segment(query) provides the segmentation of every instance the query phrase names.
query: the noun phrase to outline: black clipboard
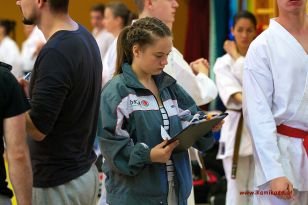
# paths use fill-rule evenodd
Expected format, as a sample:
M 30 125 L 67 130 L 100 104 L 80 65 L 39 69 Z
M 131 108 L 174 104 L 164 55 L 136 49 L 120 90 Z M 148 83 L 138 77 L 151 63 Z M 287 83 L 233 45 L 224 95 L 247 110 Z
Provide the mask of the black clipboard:
M 179 145 L 173 150 L 177 152 L 185 151 L 194 144 L 200 138 L 205 135 L 212 130 L 213 127 L 221 122 L 228 114 L 229 113 L 223 113 L 215 116 L 210 119 L 211 120 L 206 120 L 206 119 L 195 122 L 194 122 L 184 129 L 174 137 L 168 141 L 166 145 L 167 145 L 177 140 L 179 140 Z

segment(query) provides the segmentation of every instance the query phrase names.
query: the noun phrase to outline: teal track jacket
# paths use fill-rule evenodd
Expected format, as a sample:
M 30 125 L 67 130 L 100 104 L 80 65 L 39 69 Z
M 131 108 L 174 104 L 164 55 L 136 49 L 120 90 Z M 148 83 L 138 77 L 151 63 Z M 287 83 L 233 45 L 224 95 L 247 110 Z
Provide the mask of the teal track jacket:
M 150 159 L 150 149 L 163 141 L 161 134 L 162 116 L 156 99 L 153 94 L 140 83 L 137 79 L 129 64 L 124 64 L 122 68 L 123 73 L 113 78 L 104 88 L 101 95 L 101 100 L 98 130 L 98 138 L 101 150 L 104 158 L 103 169 L 107 177 L 106 179 L 107 201 L 108 205 L 154 205 L 167 204 L 168 188 L 166 165 L 161 163 L 152 163 Z M 163 72 L 159 75 L 153 77 L 159 90 L 160 96 L 169 118 L 170 124 L 169 134 L 172 138 L 185 127 L 194 114 L 200 111 L 193 100 L 176 82 L 174 78 Z M 179 205 L 186 205 L 192 186 L 192 176 L 188 152 L 183 152 L 179 153 L 173 153 L 171 157 L 175 167 L 176 181 L 176 190 L 178 191 Z M 211 133 L 202 138 L 195 144 L 195 148 L 204 151 L 210 148 L 215 143 Z

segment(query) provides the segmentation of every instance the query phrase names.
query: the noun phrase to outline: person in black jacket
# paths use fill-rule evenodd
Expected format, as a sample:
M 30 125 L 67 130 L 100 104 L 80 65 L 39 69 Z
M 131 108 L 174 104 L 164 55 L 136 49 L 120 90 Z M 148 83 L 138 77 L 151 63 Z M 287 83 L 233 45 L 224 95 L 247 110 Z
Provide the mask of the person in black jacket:
M 32 175 L 28 146 L 26 142 L 25 117 L 25 113 L 29 108 L 28 102 L 24 94 L 15 77 L 10 72 L 11 66 L 7 64 L 0 62 L 0 134 L 1 138 L 4 136 L 0 143 L 0 205 L 7 205 L 11 204 L 10 198 L 13 196 L 13 192 L 7 187 L 6 176 L 3 154 L 5 147 L 9 169 L 9 173 L 17 201 L 19 205 L 31 205 Z

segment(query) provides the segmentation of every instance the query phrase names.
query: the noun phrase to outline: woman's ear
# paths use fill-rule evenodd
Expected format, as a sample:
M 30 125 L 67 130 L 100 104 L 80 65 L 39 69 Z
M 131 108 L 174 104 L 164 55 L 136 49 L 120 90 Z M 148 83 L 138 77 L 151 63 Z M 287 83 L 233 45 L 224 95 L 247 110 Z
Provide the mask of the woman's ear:
M 138 58 L 140 55 L 142 51 L 139 45 L 137 44 L 135 44 L 132 49 L 133 53 L 133 57 L 136 58 Z
M 231 29 L 231 33 L 234 37 L 234 27 L 232 25 Z

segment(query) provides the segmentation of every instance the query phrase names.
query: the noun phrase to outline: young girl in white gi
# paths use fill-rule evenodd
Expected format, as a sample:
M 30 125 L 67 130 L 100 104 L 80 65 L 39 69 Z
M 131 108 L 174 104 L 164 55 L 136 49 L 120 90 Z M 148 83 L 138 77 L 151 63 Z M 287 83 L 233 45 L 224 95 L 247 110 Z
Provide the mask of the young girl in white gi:
M 222 159 L 227 181 L 227 190 L 226 205 L 248 205 L 252 203 L 252 197 L 239 194 L 253 189 L 253 175 L 254 165 L 252 151 L 251 139 L 243 121 L 242 108 L 242 75 L 245 56 L 250 44 L 256 35 L 256 19 L 253 14 L 247 11 L 241 11 L 234 16 L 234 23 L 231 30 L 233 35 L 234 35 L 235 41 L 226 40 L 224 44 L 224 48 L 227 53 L 223 56 L 217 59 L 214 67 L 214 71 L 216 75 L 216 81 L 219 94 L 229 114 L 221 131 L 220 146 L 218 158 Z M 231 178 L 231 174 L 236 134 L 240 135 L 240 143 L 239 156 L 237 164 L 237 171 L 235 180 Z

